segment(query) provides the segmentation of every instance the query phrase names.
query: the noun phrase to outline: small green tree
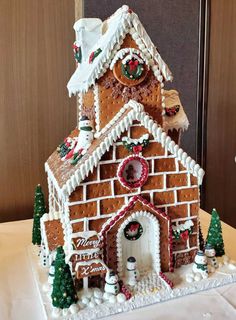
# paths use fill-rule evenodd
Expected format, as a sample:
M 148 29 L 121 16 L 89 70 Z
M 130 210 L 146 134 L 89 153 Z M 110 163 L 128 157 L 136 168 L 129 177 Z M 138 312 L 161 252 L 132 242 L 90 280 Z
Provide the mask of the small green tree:
M 221 256 L 225 254 L 224 248 L 224 244 L 222 234 L 221 222 L 218 214 L 215 208 L 214 210 L 213 208 L 212 213 L 211 220 L 209 228 L 206 242 L 207 244 L 211 244 L 214 248 L 216 252 L 216 256 Z
M 69 308 L 71 304 L 76 303 L 78 299 L 77 296 L 73 280 L 70 269 L 68 264 L 65 263 L 65 254 L 63 248 L 64 247 L 58 247 L 55 262 L 55 273 L 53 282 L 52 301 L 53 306 L 59 308 L 63 309 L 65 308 Z
M 46 212 L 44 196 L 42 189 L 40 185 L 37 185 L 35 190 L 34 209 L 34 214 L 33 219 L 34 219 L 33 223 L 32 238 L 32 243 L 35 244 L 40 245 L 41 243 L 41 234 L 40 223 L 40 219 L 45 212 Z

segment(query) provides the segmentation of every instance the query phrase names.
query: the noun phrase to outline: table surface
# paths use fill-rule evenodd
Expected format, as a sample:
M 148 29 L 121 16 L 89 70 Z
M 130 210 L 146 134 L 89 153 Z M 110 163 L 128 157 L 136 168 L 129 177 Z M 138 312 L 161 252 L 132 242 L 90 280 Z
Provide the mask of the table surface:
M 32 220 L 19 221 L 0 224 L 0 320 L 29 320 L 44 320 L 37 289 L 34 281 L 27 255 L 27 248 L 31 241 L 31 236 Z M 236 283 L 229 285 L 203 292 L 162 303 L 160 303 L 126 313 L 113 316 L 105 319 L 119 320 L 123 319 L 132 320 L 146 319 L 151 320 L 157 319 L 176 320 L 194 319 L 215 320 L 221 319 L 236 320 Z M 236 260 L 236 248 L 235 244 L 236 230 L 223 222 L 222 225 L 226 252 L 229 257 Z M 200 215 L 202 230 L 205 237 L 210 221 L 210 215 L 201 210 Z

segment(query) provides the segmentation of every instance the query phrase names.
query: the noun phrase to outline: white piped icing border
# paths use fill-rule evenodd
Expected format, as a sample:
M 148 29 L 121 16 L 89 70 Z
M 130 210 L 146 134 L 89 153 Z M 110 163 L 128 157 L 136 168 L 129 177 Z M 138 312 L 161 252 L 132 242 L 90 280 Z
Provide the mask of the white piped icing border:
M 134 48 L 124 48 L 120 50 L 119 50 L 114 57 L 110 65 L 110 70 L 112 70 L 113 69 L 116 62 L 121 59 L 127 54 L 135 54 L 139 56 L 144 60 L 147 65 L 149 65 L 149 61 L 141 51 Z
M 150 223 L 152 223 L 154 227 L 154 235 L 156 239 L 160 246 L 160 231 L 159 222 L 157 218 L 149 212 L 147 211 L 138 211 L 133 213 L 132 214 L 132 215 L 127 218 L 121 225 L 117 233 L 117 242 L 116 240 L 117 248 L 117 259 L 118 257 L 117 266 L 117 270 L 119 274 L 120 277 L 122 277 L 122 272 L 124 267 L 125 269 L 124 263 L 122 259 L 122 249 L 121 238 L 123 234 L 124 229 L 129 222 L 140 217 L 146 217 L 150 219 Z M 156 246 L 155 248 L 155 252 L 153 264 L 154 269 L 158 274 L 161 270 L 160 263 L 160 248 Z
M 140 121 L 143 126 L 154 136 L 154 140 L 160 143 L 168 151 L 172 153 L 191 174 L 198 178 L 198 184 L 201 185 L 204 174 L 204 171 L 199 164 L 184 152 L 163 130 L 148 114 L 143 111 L 144 109 L 143 105 L 131 99 L 116 115 L 100 132 L 99 136 L 111 127 L 113 127 L 109 135 L 105 137 L 103 141 L 93 152 L 90 156 L 75 172 L 67 181 L 60 190 L 57 183 L 58 192 L 61 191 L 65 195 L 70 195 L 75 189 L 88 175 L 98 164 L 101 158 L 110 147 L 125 130 L 127 130 L 134 120 Z M 120 118 L 128 108 L 132 109 L 119 121 Z M 46 171 L 53 175 L 47 163 L 45 166 Z M 51 178 L 52 181 L 56 181 L 55 177 Z

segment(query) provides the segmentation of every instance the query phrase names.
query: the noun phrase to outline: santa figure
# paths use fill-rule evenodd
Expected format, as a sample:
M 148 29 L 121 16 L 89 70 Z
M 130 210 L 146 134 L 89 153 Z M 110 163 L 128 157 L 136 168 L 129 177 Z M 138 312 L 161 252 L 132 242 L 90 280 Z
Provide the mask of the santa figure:
M 118 280 L 118 276 L 111 270 L 106 273 L 105 281 L 105 285 L 104 290 L 106 293 L 110 293 L 114 295 L 116 295 L 118 294 L 120 290 Z
M 219 267 L 218 262 L 216 257 L 216 253 L 214 247 L 209 243 L 207 243 L 205 247 L 205 254 L 207 258 L 208 265 L 210 265 L 210 266 L 215 268 L 215 269 Z
M 196 255 L 194 261 L 194 263 L 192 269 L 194 273 L 198 273 L 201 274 L 202 278 L 204 279 L 208 277 L 208 273 L 207 258 L 203 251 L 199 250 Z
M 132 257 L 132 256 L 127 259 L 126 277 L 126 284 L 131 286 L 135 286 L 139 278 L 139 271 L 138 271 L 135 257 Z

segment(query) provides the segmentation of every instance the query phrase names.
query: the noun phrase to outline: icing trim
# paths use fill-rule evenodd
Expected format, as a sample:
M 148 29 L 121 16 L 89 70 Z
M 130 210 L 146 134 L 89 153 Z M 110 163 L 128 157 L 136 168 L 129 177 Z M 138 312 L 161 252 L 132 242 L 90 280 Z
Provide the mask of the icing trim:
M 52 173 L 47 163 L 45 165 L 45 170 L 50 173 L 51 180 L 55 181 L 55 185 L 59 194 L 70 195 L 80 183 L 82 181 L 87 177 L 89 173 L 93 171 L 94 167 L 97 167 L 98 163 L 107 150 L 108 150 L 122 133 L 130 127 L 134 120 L 138 120 L 153 136 L 155 141 L 161 144 L 163 148 L 166 148 L 166 155 L 168 151 L 186 168 L 188 172 L 198 178 L 198 185 L 201 185 L 204 174 L 204 170 L 185 152 L 177 145 L 149 115 L 143 111 L 144 109 L 143 105 L 131 99 L 127 104 L 124 105 L 116 115 L 100 132 L 97 136 L 98 137 L 109 129 L 112 128 L 108 136 L 107 134 L 101 143 L 92 153 L 79 167 L 75 172 L 60 189 L 57 182 Z M 127 113 L 124 117 L 125 111 Z
M 158 219 L 152 214 L 150 212 L 146 211 L 138 211 L 133 213 L 132 214 L 132 215 L 124 221 L 121 225 L 118 230 L 116 239 L 117 249 L 117 268 L 119 276 L 122 277 L 123 266 L 122 255 L 122 250 L 121 237 L 123 234 L 124 228 L 128 225 L 131 220 L 129 219 L 134 219 L 134 220 L 140 217 L 147 217 L 150 221 L 150 223 L 154 226 L 154 230 L 155 240 L 157 240 L 158 246 L 157 248 L 155 243 L 155 252 L 153 264 L 153 267 L 157 273 L 159 273 L 161 269 L 160 262 L 160 228 Z

